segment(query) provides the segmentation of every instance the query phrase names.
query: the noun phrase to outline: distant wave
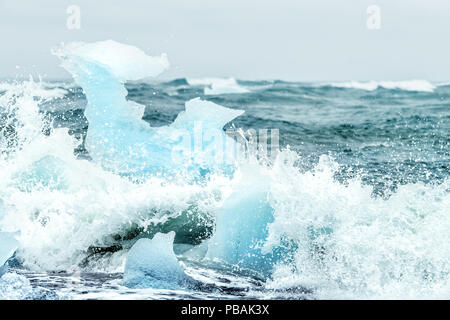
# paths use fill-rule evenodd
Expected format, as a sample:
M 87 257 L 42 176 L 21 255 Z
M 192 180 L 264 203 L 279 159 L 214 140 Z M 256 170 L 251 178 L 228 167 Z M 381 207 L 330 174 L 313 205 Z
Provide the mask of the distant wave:
M 334 87 L 343 88 L 358 89 L 362 90 L 373 91 L 379 88 L 390 89 L 395 89 L 407 91 L 433 92 L 437 86 L 425 80 L 408 80 L 406 81 L 373 81 L 363 82 L 355 81 L 345 82 L 331 83 L 330 85 Z
M 197 85 L 201 85 L 206 86 L 204 90 L 205 95 L 231 94 L 234 93 L 245 93 L 249 92 L 249 90 L 239 85 L 234 78 L 202 78 L 198 79 L 187 79 L 188 84 L 193 86 Z

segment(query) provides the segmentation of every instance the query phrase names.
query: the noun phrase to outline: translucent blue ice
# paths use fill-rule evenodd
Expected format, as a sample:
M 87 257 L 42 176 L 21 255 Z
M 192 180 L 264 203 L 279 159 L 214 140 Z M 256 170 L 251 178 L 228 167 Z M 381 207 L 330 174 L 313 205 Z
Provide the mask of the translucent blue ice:
M 156 173 L 178 172 L 187 169 L 194 175 L 202 169 L 218 168 L 227 169 L 229 166 L 217 158 L 230 151 L 226 146 L 235 142 L 223 132 L 224 125 L 243 113 L 243 111 L 226 108 L 210 102 L 194 99 L 186 103 L 186 111 L 180 113 L 174 123 L 169 126 L 155 128 L 151 127 L 142 118 L 145 106 L 126 100 L 127 92 L 124 86 L 124 81 L 156 76 L 166 68 L 168 64 L 166 56 L 149 57 L 136 48 L 111 41 L 90 44 L 78 43 L 60 48 L 56 53 L 63 61 L 62 66 L 72 73 L 74 79 L 83 89 L 88 101 L 85 112 L 89 125 L 86 141 L 86 147 L 93 160 L 101 164 L 105 169 L 134 178 L 141 178 Z M 140 64 L 143 68 L 137 68 L 136 63 Z
M 179 286 L 189 281 L 189 277 L 185 273 L 173 251 L 173 244 L 175 233 L 173 231 L 166 234 L 158 233 L 151 239 L 139 239 L 130 250 L 127 257 L 123 280 L 124 285 L 131 288 L 167 288 Z
M 13 255 L 17 248 L 19 244 L 17 240 L 15 238 L 15 234 L 12 233 L 0 232 L 0 276 L 7 272 L 7 267 L 6 263 Z
M 225 134 L 223 127 L 244 111 L 226 108 L 209 101 L 203 101 L 198 98 L 186 102 L 185 111 L 181 112 L 171 125 L 156 128 L 149 126 L 142 118 L 145 106 L 126 100 L 127 92 L 123 82 L 157 75 L 168 66 L 167 57 L 148 57 L 138 49 L 112 41 L 106 41 L 91 44 L 77 43 L 61 47 L 56 53 L 63 61 L 62 66 L 72 74 L 76 83 L 82 87 L 87 99 L 85 115 L 89 123 L 86 141 L 86 147 L 92 159 L 107 170 L 139 180 L 160 173 L 181 173 L 194 181 L 201 181 L 206 172 L 218 172 L 233 174 L 238 153 L 237 143 Z M 267 225 L 273 221 L 273 210 L 266 200 L 267 189 L 250 185 L 237 188 L 219 210 L 217 217 L 216 232 L 210 243 L 209 258 L 218 258 L 229 263 L 264 271 L 271 269 L 272 253 L 262 253 L 261 248 L 268 234 Z M 173 233 L 167 235 L 157 234 L 153 240 L 140 239 L 130 251 L 124 276 L 124 283 L 131 287 L 142 287 L 155 286 L 155 281 L 178 283 L 185 275 L 172 251 Z
M 222 206 L 218 210 L 216 218 L 216 226 L 214 235 L 209 241 L 209 245 L 207 256 L 210 259 L 218 259 L 227 263 L 241 267 L 254 270 L 259 272 L 264 276 L 270 272 L 274 264 L 280 257 L 281 252 L 278 250 L 267 252 L 263 248 L 269 233 L 268 227 L 274 220 L 274 211 L 267 200 L 268 188 L 267 179 L 249 167 L 243 168 L 243 175 L 240 182 L 234 186 L 234 192 L 227 198 Z

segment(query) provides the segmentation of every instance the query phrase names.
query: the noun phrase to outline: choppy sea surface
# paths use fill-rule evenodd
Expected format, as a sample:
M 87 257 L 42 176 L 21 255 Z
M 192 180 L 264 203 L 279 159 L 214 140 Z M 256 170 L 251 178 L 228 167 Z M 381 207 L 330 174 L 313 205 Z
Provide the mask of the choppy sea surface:
M 251 81 L 228 79 L 176 79 L 172 81 L 135 81 L 126 83 L 127 99 L 145 106 L 143 118 L 151 127 L 163 127 L 171 124 L 184 109 L 186 102 L 197 97 L 231 109 L 246 111 L 224 127 L 279 130 L 280 154 L 271 164 L 247 164 L 238 177 L 225 174 L 211 174 L 200 183 L 183 181 L 159 175 L 138 182 L 96 164 L 85 146 L 89 122 L 85 116 L 86 96 L 82 88 L 71 81 L 7 80 L 0 81 L 0 231 L 18 233 L 19 246 L 13 258 L 9 260 L 9 271 L 0 279 L 0 299 L 164 299 L 271 298 L 275 299 L 450 298 L 450 85 L 424 81 L 382 82 L 301 83 L 275 80 Z M 264 253 L 289 242 L 288 255 L 273 262 L 262 275 L 257 268 L 248 268 L 203 258 L 201 244 L 213 237 L 218 223 L 224 219 L 240 219 L 232 214 L 220 216 L 229 196 L 249 193 L 248 207 L 258 206 L 251 194 L 252 181 L 268 183 L 264 198 L 272 216 L 264 226 Z M 155 233 L 176 231 L 174 250 L 187 275 L 196 283 L 174 287 L 127 287 L 122 280 L 127 254 L 138 238 L 152 238 Z M 264 257 L 256 262 L 265 265 Z

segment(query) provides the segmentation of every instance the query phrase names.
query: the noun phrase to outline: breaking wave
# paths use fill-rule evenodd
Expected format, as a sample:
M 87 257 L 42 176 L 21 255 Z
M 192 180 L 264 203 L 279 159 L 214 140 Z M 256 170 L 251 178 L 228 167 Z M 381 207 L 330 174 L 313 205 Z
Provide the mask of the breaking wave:
M 360 82 L 356 81 L 346 82 L 332 83 L 331 86 L 339 88 L 345 88 L 365 90 L 369 91 L 373 91 L 379 88 L 389 89 L 394 90 L 415 91 L 420 92 L 433 92 L 437 86 L 425 80 L 408 80 L 406 81 L 376 81 Z
M 365 185 L 358 176 L 343 182 L 336 181 L 339 164 L 331 157 L 325 154 L 308 170 L 300 169 L 301 155 L 286 147 L 271 164 L 251 157 L 224 167 L 216 159 L 220 139 L 228 140 L 221 128 L 244 112 L 197 99 L 191 100 L 171 125 L 155 128 L 142 121 L 143 107 L 126 99 L 125 81 L 159 74 L 168 67 L 167 56 L 149 57 L 136 48 L 108 41 L 91 44 L 78 43 L 61 47 L 55 52 L 85 92 L 88 102 L 84 112 L 89 122 L 86 142 L 70 134 L 66 128 L 54 128 L 38 109 L 42 104 L 59 96 L 44 84 L 28 80 L 6 89 L 0 97 L 2 116 L 0 155 L 0 232 L 13 234 L 18 243 L 13 262 L 28 270 L 41 271 L 72 271 L 78 269 L 106 272 L 126 272 L 127 279 L 138 286 L 153 286 L 148 277 L 162 277 L 165 283 L 184 276 L 184 272 L 174 261 L 173 245 L 190 249 L 180 251 L 178 258 L 192 260 L 206 268 L 217 263 L 253 271 L 264 280 L 265 290 L 285 290 L 286 296 L 298 289 L 309 298 L 448 298 L 450 290 L 450 215 L 450 186 L 448 178 L 441 183 L 410 183 L 399 187 L 389 198 L 373 196 L 373 187 Z M 197 120 L 216 137 L 202 150 L 183 158 L 182 164 L 173 162 L 172 151 L 179 146 L 183 134 L 191 133 Z M 434 87 L 427 82 L 383 83 L 369 85 L 345 84 L 341 86 L 373 90 L 379 87 L 432 92 Z M 166 278 L 158 269 L 167 267 L 159 260 L 165 257 L 179 276 Z M 0 284 L 0 298 L 10 281 L 20 281 L 25 291 L 29 290 L 26 281 L 9 275 Z M 73 152 L 84 143 L 90 157 L 80 157 Z M 189 81 L 190 85 L 211 84 L 214 91 L 214 81 Z M 158 250 L 143 250 L 152 245 L 167 251 L 158 256 Z M 13 255 L 4 242 L 2 252 Z M 192 254 L 197 249 L 207 248 L 203 254 Z M 153 258 L 138 259 L 150 252 Z M 138 242 L 139 238 L 154 238 L 146 242 Z

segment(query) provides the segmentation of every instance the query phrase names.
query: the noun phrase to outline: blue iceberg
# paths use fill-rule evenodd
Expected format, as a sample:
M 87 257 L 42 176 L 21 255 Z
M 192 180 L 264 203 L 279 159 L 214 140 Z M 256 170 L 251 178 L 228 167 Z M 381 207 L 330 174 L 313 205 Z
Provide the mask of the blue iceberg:
M 235 151 L 227 146 L 234 145 L 234 140 L 227 136 L 223 130 L 224 125 L 243 113 L 243 111 L 226 108 L 208 101 L 203 101 L 197 98 L 187 102 L 185 111 L 180 113 L 171 126 L 152 127 L 142 119 L 145 106 L 126 100 L 127 91 L 123 84 L 127 81 L 156 76 L 167 68 L 169 64 L 166 56 L 150 57 L 137 48 L 111 41 L 95 42 L 97 43 L 74 43 L 63 46 L 53 52 L 62 59 L 62 66 L 72 74 L 76 83 L 82 87 L 88 101 L 85 112 L 89 125 L 86 141 L 86 148 L 94 161 L 101 164 L 107 170 L 136 179 L 141 179 L 156 173 L 178 173 L 184 169 L 195 176 L 197 172 L 209 171 L 211 167 L 230 171 L 230 166 L 223 161 L 218 161 L 219 157 L 226 160 L 234 155 L 226 154 Z
M 166 234 L 158 233 L 151 239 L 142 238 L 137 241 L 130 250 L 127 257 L 125 269 L 123 277 L 123 284 L 128 287 L 133 288 L 175 288 L 188 283 L 190 278 L 186 275 L 173 250 L 173 244 L 175 233 L 173 231 Z

